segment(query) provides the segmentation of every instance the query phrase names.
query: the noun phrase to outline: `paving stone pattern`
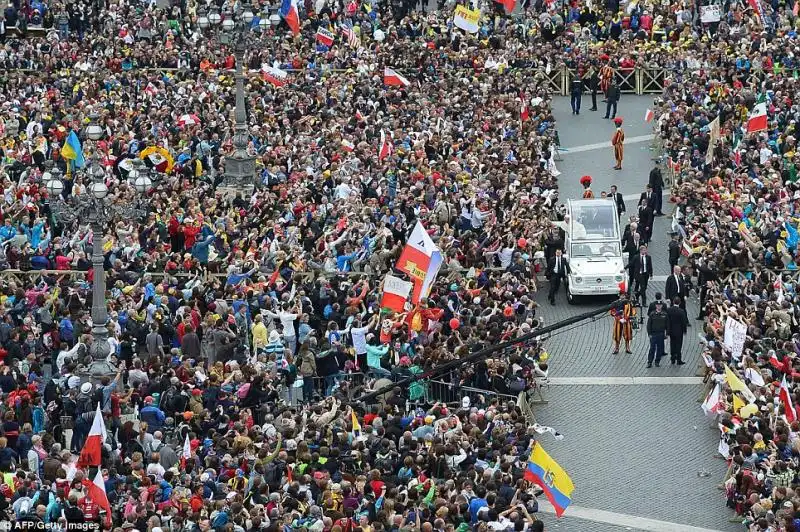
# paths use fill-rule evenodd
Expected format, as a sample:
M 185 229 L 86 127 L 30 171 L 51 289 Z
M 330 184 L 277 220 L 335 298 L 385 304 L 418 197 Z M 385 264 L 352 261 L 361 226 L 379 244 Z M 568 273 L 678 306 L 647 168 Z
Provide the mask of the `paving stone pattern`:
M 730 513 L 725 507 L 722 493 L 716 489 L 726 471 L 725 462 L 715 456 L 719 432 L 703 415 L 697 399 L 702 390 L 699 385 L 552 385 L 544 392 L 550 403 L 535 407 L 538 422 L 555 428 L 566 436 L 561 442 L 545 436 L 541 440 L 546 449 L 570 474 L 576 487 L 572 502 L 580 506 L 723 531 L 744 530 L 740 525 L 729 523 Z M 611 355 L 611 317 L 603 317 L 551 337 L 545 344 L 551 356 L 552 377 L 580 377 L 695 376 L 699 357 L 697 301 L 690 301 L 688 310 L 693 327 L 684 339 L 684 366 L 670 366 L 668 360 L 659 368 L 646 369 L 646 352 L 649 345 L 644 327 L 636 332 L 632 354 Z M 615 183 L 624 195 L 643 192 L 652 164 L 648 141 L 627 146 L 623 171 L 614 171 L 611 148 L 564 155 L 558 167 L 562 174 L 559 185 L 562 199 L 581 197 L 580 175 L 592 174 L 595 194 Z M 571 147 L 609 141 L 614 127 L 600 113 L 589 113 L 586 98 L 581 116 L 571 116 L 568 98 L 556 98 L 554 105 L 562 147 Z M 594 309 L 614 298 L 585 300 L 570 307 L 562 289 L 553 308 L 547 301 L 548 284 L 543 282 L 537 297 L 541 315 L 547 324 Z M 628 138 L 653 132 L 642 118 L 652 98 L 627 96 L 620 103 L 620 115 L 626 118 L 625 128 Z M 668 275 L 667 247 L 670 218 L 657 218 L 651 250 L 656 275 Z M 568 517 L 561 520 L 542 514 L 549 530 L 611 532 L 626 528 Z M 650 283 L 648 300 L 665 284 L 654 280 Z M 627 202 L 628 213 L 635 211 L 635 200 Z M 665 197 L 664 212 L 672 210 Z

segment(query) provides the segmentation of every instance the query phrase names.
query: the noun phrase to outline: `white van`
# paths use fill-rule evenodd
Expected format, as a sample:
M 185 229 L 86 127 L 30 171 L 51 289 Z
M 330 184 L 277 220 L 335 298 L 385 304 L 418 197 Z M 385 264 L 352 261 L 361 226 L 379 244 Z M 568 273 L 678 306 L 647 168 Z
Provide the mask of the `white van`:
M 610 199 L 581 199 L 568 200 L 564 228 L 566 234 L 565 249 L 569 262 L 570 272 L 567 278 L 567 295 L 569 303 L 574 303 L 577 296 L 605 295 L 619 295 L 619 284 L 627 279 L 624 258 L 621 247 L 621 235 L 618 216 L 615 202 Z

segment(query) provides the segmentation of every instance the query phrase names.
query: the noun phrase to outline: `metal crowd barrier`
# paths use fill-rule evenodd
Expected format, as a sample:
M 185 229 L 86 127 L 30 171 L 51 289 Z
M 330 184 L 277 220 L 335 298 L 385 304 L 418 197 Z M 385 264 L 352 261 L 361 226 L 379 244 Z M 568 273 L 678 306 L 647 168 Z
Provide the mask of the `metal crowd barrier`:
M 22 278 L 33 278 L 45 275 L 58 277 L 66 276 L 72 279 L 82 279 L 88 275 L 90 271 L 72 270 L 33 269 L 29 270 L 8 269 L 0 271 L 0 279 L 10 279 L 23 284 Z M 359 271 L 339 272 L 331 272 L 317 269 L 309 271 L 297 272 L 294 275 L 307 279 L 342 277 L 358 277 L 365 276 L 371 278 L 383 278 L 386 273 L 375 273 Z M 194 278 L 196 273 L 178 272 L 173 273 L 154 271 L 144 271 L 140 276 L 149 275 L 158 279 L 166 277 L 183 278 Z M 215 278 L 220 279 L 227 279 L 228 275 L 224 273 L 217 273 L 204 271 L 199 275 L 202 280 L 209 281 Z M 440 272 L 446 275 L 453 274 L 462 275 L 468 273 L 471 268 L 464 268 L 456 269 L 443 266 Z M 258 271 L 255 276 L 263 275 L 269 277 L 274 271 Z M 505 271 L 500 267 L 482 268 L 482 271 Z
M 638 81 L 639 77 L 639 69 L 631 69 L 629 70 L 616 70 L 616 77 L 621 93 L 626 94 L 642 94 L 639 91 L 639 85 Z
M 345 373 L 341 372 L 330 376 L 313 376 L 314 386 L 314 394 L 323 398 L 329 395 L 328 388 L 338 389 L 342 389 L 342 383 L 347 383 L 346 389 L 346 393 L 348 400 L 352 400 L 355 395 L 354 391 L 363 386 L 366 380 L 366 375 L 361 372 Z M 298 393 L 302 395 L 302 388 L 300 388 Z
M 663 92 L 665 79 L 669 77 L 668 73 L 669 69 L 662 67 L 639 66 L 629 69 L 617 69 L 616 76 L 622 93 L 639 95 L 659 93 Z M 564 65 L 554 67 L 548 72 L 543 68 L 509 67 L 505 71 L 511 73 L 519 71 L 537 71 L 537 75 L 541 76 L 545 87 L 551 94 L 565 96 L 569 95 L 569 87 L 572 80 L 575 76 L 575 71 Z M 133 67 L 127 72 L 138 72 L 172 74 L 189 71 L 194 72 L 198 69 L 184 67 L 179 68 L 163 67 L 147 67 Z M 763 74 L 759 71 L 744 71 L 739 74 L 745 82 L 753 76 Z M 41 72 L 35 69 L 11 67 L 8 72 L 30 73 Z M 327 72 L 346 72 L 350 69 L 336 68 L 331 68 L 324 65 L 315 69 Z M 209 69 L 204 72 L 210 75 L 233 71 L 225 69 Z M 299 69 L 287 68 L 283 70 L 292 73 L 306 72 L 308 69 Z M 444 68 L 455 70 L 471 70 L 470 67 L 453 66 Z M 58 75 L 69 75 L 71 70 L 66 69 L 58 71 Z M 245 75 L 259 75 L 259 71 L 248 70 Z
M 637 94 L 649 94 L 656 93 L 660 94 L 664 89 L 664 82 L 667 77 L 666 70 L 662 68 L 638 68 Z
M 534 413 L 531 403 L 529 399 L 529 391 L 523 391 L 518 394 L 516 404 L 520 409 L 528 424 L 531 425 L 537 422 Z
M 664 82 L 667 77 L 665 68 L 657 67 L 643 67 L 639 66 L 634 68 L 616 70 L 616 80 L 622 93 L 640 95 L 644 94 L 661 93 L 664 88 Z M 563 81 L 560 92 L 556 91 L 555 84 L 551 84 L 553 91 L 564 96 L 568 96 L 571 83 L 577 74 L 576 70 L 562 65 L 563 75 Z M 589 75 L 587 71 L 581 78 L 584 81 L 588 91 Z

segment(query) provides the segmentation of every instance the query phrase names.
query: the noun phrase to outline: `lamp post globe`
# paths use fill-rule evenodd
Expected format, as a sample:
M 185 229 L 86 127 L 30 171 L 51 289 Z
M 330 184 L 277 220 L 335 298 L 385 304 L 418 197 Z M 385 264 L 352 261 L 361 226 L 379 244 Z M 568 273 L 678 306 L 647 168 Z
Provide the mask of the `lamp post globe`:
M 141 194 L 145 194 L 148 190 L 149 191 L 152 185 L 152 179 L 146 175 L 141 175 L 135 179 L 134 184 L 135 190 Z
M 94 198 L 98 200 L 102 200 L 106 198 L 108 194 L 108 187 L 104 182 L 100 181 L 101 182 L 94 182 L 89 186 L 90 191 Z
M 60 196 L 64 190 L 64 185 L 62 181 L 51 176 L 51 179 L 46 182 L 46 187 L 49 195 L 53 198 Z
M 101 139 L 103 135 L 103 128 L 99 124 L 93 123 L 86 126 L 86 134 L 89 139 L 93 141 L 96 141 Z

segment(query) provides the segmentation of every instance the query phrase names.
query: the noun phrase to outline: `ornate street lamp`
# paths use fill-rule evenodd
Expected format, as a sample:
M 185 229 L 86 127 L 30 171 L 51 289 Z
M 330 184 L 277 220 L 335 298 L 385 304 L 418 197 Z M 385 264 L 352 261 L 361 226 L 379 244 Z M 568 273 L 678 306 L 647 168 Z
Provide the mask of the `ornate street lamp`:
M 233 192 L 240 191 L 246 194 L 251 192 L 256 181 L 255 168 L 255 158 L 248 153 L 249 138 L 244 89 L 244 56 L 253 35 L 253 22 L 255 15 L 248 3 L 239 3 L 235 11 L 229 9 L 221 14 L 215 7 L 209 12 L 201 12 L 197 20 L 201 30 L 206 30 L 221 43 L 232 47 L 235 59 L 235 122 L 233 139 L 234 153 L 225 158 L 225 174 L 222 186 Z M 262 30 L 266 27 L 259 22 L 259 26 Z
M 144 166 L 136 164 L 131 172 L 136 172 L 134 187 L 140 193 L 138 198 L 133 201 L 113 202 L 108 199 L 110 190 L 106 180 L 106 173 L 98 153 L 95 149 L 84 173 L 89 179 L 87 193 L 75 196 L 63 197 L 65 187 L 60 171 L 54 168 L 42 175 L 48 192 L 50 209 L 56 222 L 65 227 L 74 226 L 80 221 L 88 221 L 92 231 L 92 258 L 93 278 L 91 315 L 93 340 L 89 350 L 92 361 L 83 377 L 96 383 L 104 376 L 113 376 L 117 370 L 108 360 L 110 349 L 107 326 L 108 316 L 105 298 L 106 289 L 104 263 L 103 242 L 104 229 L 118 219 L 138 219 L 146 215 L 146 199 L 144 195 L 152 186 L 153 182 Z M 103 129 L 99 125 L 95 116 L 90 116 L 90 122 L 84 130 L 85 138 L 95 141 L 102 139 Z

